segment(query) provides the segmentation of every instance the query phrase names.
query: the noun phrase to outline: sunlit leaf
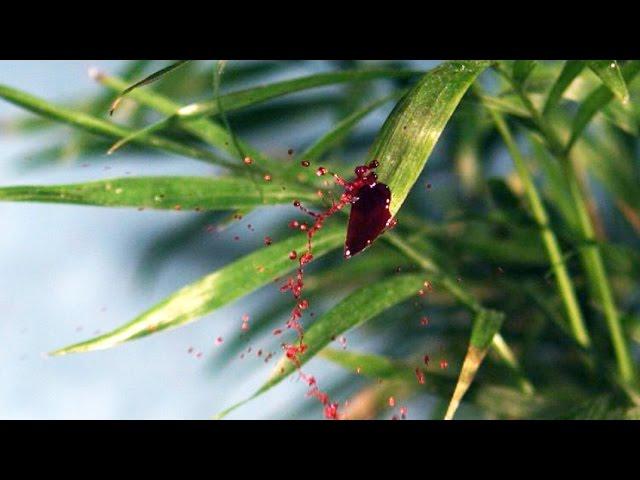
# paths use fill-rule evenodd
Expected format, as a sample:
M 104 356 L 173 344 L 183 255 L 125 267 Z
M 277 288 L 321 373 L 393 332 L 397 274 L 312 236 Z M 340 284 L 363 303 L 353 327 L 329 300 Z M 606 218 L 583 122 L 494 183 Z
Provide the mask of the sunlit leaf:
M 628 89 L 617 61 L 613 60 L 591 60 L 587 62 L 589 67 L 601 80 L 610 91 L 624 103 L 628 101 L 629 95 Z
M 145 136 L 162 129 L 175 120 L 186 121 L 208 116 L 219 115 L 221 107 L 227 112 L 258 104 L 278 97 L 313 88 L 349 82 L 375 79 L 380 78 L 399 78 L 415 76 L 418 72 L 403 70 L 362 70 L 322 73 L 312 75 L 305 77 L 250 88 L 221 96 L 219 101 L 215 99 L 205 102 L 191 104 L 183 107 L 169 117 L 133 133 L 119 142 L 119 147 L 137 138 Z
M 126 128 L 90 115 L 67 108 L 58 106 L 22 91 L 5 85 L 0 85 L 0 97 L 25 109 L 47 118 L 64 123 L 94 134 L 115 138 L 122 138 L 130 134 L 130 130 Z M 147 136 L 135 140 L 140 144 L 154 148 L 158 148 L 182 155 L 226 166 L 232 169 L 239 169 L 237 165 L 233 164 L 206 150 L 176 142 L 168 139 L 154 136 Z
M 307 239 L 303 236 L 296 236 L 249 254 L 208 275 L 176 292 L 128 323 L 100 336 L 54 351 L 51 355 L 60 355 L 111 348 L 124 342 L 189 323 L 210 312 L 244 296 L 271 282 L 295 268 L 297 263 L 290 260 L 288 255 L 291 250 L 304 250 Z M 318 233 L 314 239 L 314 257 L 317 258 L 340 246 L 344 237 L 344 229 L 336 227 L 327 227 Z
M 499 330 L 504 319 L 504 315 L 493 311 L 482 311 L 475 317 L 474 321 L 469 345 L 455 390 L 453 394 L 444 419 L 452 419 L 461 401 L 473 380 L 492 343 L 494 336 Z
M 222 210 L 272 204 L 288 203 L 298 199 L 317 200 L 317 196 L 305 189 L 288 188 L 284 189 L 279 185 L 268 182 L 258 186 L 249 180 L 237 178 L 177 177 L 124 177 L 78 184 L 0 187 L 0 201 L 65 203 L 114 207 L 132 207 L 158 209 L 197 210 Z
M 379 160 L 380 166 L 377 171 L 380 181 L 388 185 L 392 193 L 390 208 L 392 216 L 396 215 L 424 167 L 429 156 L 451 116 L 465 93 L 480 73 L 489 66 L 490 62 L 480 61 L 461 61 L 459 62 L 448 62 L 424 74 L 420 80 L 398 103 L 385 122 L 371 150 L 369 158 Z
M 330 310 L 319 318 L 306 330 L 304 338 L 307 349 L 299 358 L 300 365 L 303 365 L 312 358 L 323 348 L 330 343 L 332 338 L 371 319 L 385 310 L 403 301 L 417 293 L 424 281 L 424 276 L 416 274 L 407 274 L 394 276 L 380 282 L 361 288 L 344 299 Z M 221 412 L 216 418 L 222 418 L 239 406 L 260 395 L 279 383 L 296 369 L 293 362 L 283 355 L 273 370 L 269 380 L 249 398 Z
M 603 85 L 592 92 L 581 104 L 574 118 L 570 138 L 565 149 L 567 153 L 580 137 L 592 118 L 612 100 L 613 94 L 609 87 Z M 640 71 L 640 61 L 633 60 L 627 62 L 622 69 L 622 74 L 624 81 L 628 84 L 635 78 Z
M 178 61 L 164 68 L 149 75 L 143 79 L 128 87 L 118 95 L 119 96 L 115 99 L 110 108 L 109 114 L 112 115 L 124 96 L 135 89 L 154 82 L 158 80 L 163 76 L 180 67 L 184 65 L 188 61 Z

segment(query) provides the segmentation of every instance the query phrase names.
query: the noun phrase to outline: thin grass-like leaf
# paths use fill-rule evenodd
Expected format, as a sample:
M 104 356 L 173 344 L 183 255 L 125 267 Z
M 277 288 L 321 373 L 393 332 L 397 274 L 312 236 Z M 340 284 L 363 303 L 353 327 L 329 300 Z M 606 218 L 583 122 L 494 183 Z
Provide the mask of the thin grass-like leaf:
M 118 143 L 120 147 L 136 138 L 142 137 L 161 130 L 174 121 L 185 121 L 210 116 L 219 115 L 221 107 L 227 112 L 254 105 L 282 96 L 302 91 L 309 89 L 349 82 L 385 78 L 405 78 L 414 76 L 420 73 L 415 71 L 399 70 L 381 70 L 362 70 L 322 73 L 247 89 L 227 94 L 216 99 L 200 103 L 196 103 L 185 106 L 169 117 L 159 121 L 133 133 Z
M 355 111 L 343 119 L 333 128 L 319 139 L 312 145 L 299 155 L 300 158 L 311 161 L 320 159 L 328 150 L 343 140 L 358 123 L 369 114 L 386 103 L 395 98 L 399 97 L 399 94 L 394 94 L 375 101 Z
M 513 74 L 514 80 L 520 84 L 524 84 L 535 67 L 536 67 L 537 63 L 535 60 L 516 60 L 513 65 Z
M 113 115 L 114 111 L 118 106 L 125 95 L 134 90 L 142 86 L 150 84 L 158 80 L 163 76 L 180 67 L 189 61 L 182 60 L 174 63 L 160 70 L 153 73 L 122 91 L 114 101 L 111 106 L 109 111 L 109 115 Z
M 472 382 L 493 341 L 494 336 L 499 330 L 504 319 L 503 315 L 499 313 L 486 310 L 477 315 L 474 322 L 469 345 L 456 387 L 449 404 L 445 417 L 445 419 L 452 419 L 461 401 Z
M 113 138 L 121 138 L 130 135 L 131 131 L 126 128 L 92 116 L 66 108 L 54 105 L 44 100 L 9 86 L 0 85 L 0 97 L 10 102 L 44 117 L 79 128 L 90 133 Z M 222 165 L 228 168 L 238 170 L 239 166 L 229 162 L 206 150 L 190 146 L 163 138 L 150 135 L 135 140 L 139 143 L 149 147 L 162 149 L 176 154 L 205 161 L 211 163 Z
M 567 89 L 579 74 L 581 73 L 585 66 L 585 61 L 581 60 L 568 60 L 565 63 L 561 72 L 550 91 L 546 99 L 543 109 L 543 115 L 546 115 L 553 110 L 560 100 Z
M 458 62 L 448 62 L 426 73 L 420 80 L 398 103 L 385 122 L 371 150 L 369 157 L 379 161 L 380 166 L 377 171 L 380 181 L 387 184 L 392 192 L 390 210 L 392 216 L 396 215 L 421 172 L 430 154 L 447 123 L 466 91 L 477 77 L 491 63 L 484 61 L 462 61 Z
M 565 156 L 569 152 L 575 143 L 580 137 L 587 126 L 594 116 L 606 106 L 613 99 L 613 94 L 609 87 L 603 85 L 592 92 L 581 104 L 573 120 L 571 135 L 569 140 L 565 148 Z M 640 61 L 633 60 L 626 63 L 622 69 L 622 75 L 626 84 L 630 84 L 640 71 Z
M 51 355 L 60 355 L 111 348 L 127 341 L 139 338 L 164 330 L 187 324 L 208 313 L 250 293 L 280 277 L 295 268 L 297 264 L 290 260 L 288 255 L 291 250 L 304 250 L 307 239 L 296 236 L 249 254 L 181 289 L 128 323 L 100 336 L 53 351 Z M 343 229 L 336 227 L 323 229 L 314 238 L 314 259 L 340 246 L 343 239 Z
M 287 203 L 303 198 L 309 201 L 317 201 L 317 196 L 306 189 L 291 187 L 283 190 L 281 186 L 269 183 L 259 186 L 248 180 L 237 178 L 177 177 L 125 177 L 85 183 L 61 185 L 20 186 L 0 187 L 0 201 L 63 203 L 112 207 L 132 207 L 156 209 L 199 210 L 224 210 Z
M 415 295 L 424 281 L 424 276 L 416 274 L 407 274 L 393 277 L 360 289 L 350 295 L 314 322 L 312 326 L 305 332 L 304 338 L 307 349 L 299 358 L 300 365 L 305 364 L 327 345 L 331 342 L 331 338 L 359 325 L 367 321 L 391 307 Z M 262 394 L 279 383 L 296 369 L 293 362 L 283 355 L 274 368 L 268 381 L 250 397 L 218 414 L 215 418 L 222 418 L 235 409 Z
M 614 60 L 591 60 L 587 62 L 589 67 L 600 79 L 609 90 L 624 103 L 628 102 L 629 96 L 629 92 L 618 63 Z
M 442 373 L 442 370 L 429 369 L 419 362 L 412 362 L 395 360 L 384 356 L 359 352 L 341 350 L 330 348 L 325 348 L 319 353 L 319 357 L 326 359 L 337 364 L 350 371 L 371 379 L 379 379 L 405 382 L 420 387 L 441 395 L 449 395 L 455 385 L 455 379 L 450 375 Z M 417 378 L 416 368 L 424 375 L 425 383 L 420 383 Z

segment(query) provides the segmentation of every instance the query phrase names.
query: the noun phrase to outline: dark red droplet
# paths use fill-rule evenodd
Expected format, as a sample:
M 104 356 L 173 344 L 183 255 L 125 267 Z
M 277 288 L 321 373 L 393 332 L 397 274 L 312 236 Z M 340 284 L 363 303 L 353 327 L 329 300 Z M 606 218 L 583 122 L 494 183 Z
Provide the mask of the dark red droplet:
M 391 192 L 387 185 L 382 183 L 362 186 L 356 194 L 357 200 L 352 204 L 349 218 L 347 234 L 344 250 L 344 257 L 350 258 L 366 248 L 381 234 L 388 225 L 391 218 L 389 207 L 391 196 Z

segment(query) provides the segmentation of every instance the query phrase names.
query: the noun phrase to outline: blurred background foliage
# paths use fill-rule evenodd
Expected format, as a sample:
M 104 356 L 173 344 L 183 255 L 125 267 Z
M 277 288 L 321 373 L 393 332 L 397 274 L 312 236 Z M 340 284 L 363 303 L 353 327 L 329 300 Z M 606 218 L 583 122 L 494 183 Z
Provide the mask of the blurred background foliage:
M 313 263 L 307 271 L 306 293 L 318 318 L 335 308 L 347 295 L 406 274 L 426 275 L 418 257 L 435 262 L 467 294 L 489 311 L 499 311 L 505 318 L 485 340 L 477 336 L 481 321 L 446 288 L 438 288 L 399 302 L 357 327 L 357 335 L 346 344 L 340 335 L 319 356 L 344 368 L 318 380 L 333 398 L 340 400 L 345 418 L 401 418 L 399 406 L 409 403 L 430 418 L 443 418 L 460 376 L 464 361 L 474 344 L 487 356 L 465 395 L 455 418 L 637 418 L 640 414 L 636 371 L 640 333 L 640 168 L 639 153 L 640 88 L 636 62 L 615 62 L 503 61 L 489 67 L 462 98 L 400 212 L 392 241 L 377 241 L 369 250 L 347 262 L 335 250 Z M 354 61 L 229 61 L 221 78 L 221 95 L 319 72 L 350 72 L 377 69 L 408 73 L 347 82 L 294 92 L 226 112 L 230 133 L 218 114 L 210 120 L 228 135 L 226 143 L 213 146 L 180 122 L 169 123 L 156 135 L 187 148 L 202 149 L 224 160 L 214 173 L 222 172 L 226 163 L 243 168 L 232 136 L 266 157 L 283 177 L 309 173 L 299 165 L 306 152 L 313 166 L 326 165 L 346 176 L 365 159 L 397 97 L 415 84 L 422 74 L 440 62 Z M 248 207 L 185 213 L 182 223 L 143 240 L 146 251 L 136 260 L 138 280 L 145 286 L 177 256 L 190 262 L 222 267 L 264 247 L 262 234 L 255 233 L 248 244 L 206 243 L 208 238 L 250 217 L 277 243 L 293 235 L 286 223 L 301 216 L 293 209 L 261 209 L 257 219 Z M 157 108 L 145 94 L 167 99 L 176 107 L 213 100 L 214 62 L 190 62 L 125 97 L 110 120 L 108 109 L 121 88 L 169 64 L 161 61 L 130 61 L 116 73 L 92 72 L 105 89 L 99 95 L 74 100 L 60 106 L 138 131 L 166 117 L 172 108 Z M 37 169 L 58 164 L 70 169 L 101 161 L 118 136 L 96 135 L 77 123 L 73 131 L 60 127 L 59 117 L 40 111 L 40 115 L 25 114 L 2 120 L 2 129 L 24 137 L 52 131 L 55 141 L 19 160 L 20 169 Z M 213 379 L 233 359 L 260 351 L 278 358 L 282 339 L 271 332 L 282 327 L 291 308 L 292 298 L 269 284 L 260 293 L 259 306 L 246 332 L 239 328 L 221 344 L 205 352 L 207 374 Z M 133 141 L 109 156 L 151 162 L 168 153 Z M 573 318 L 566 312 L 572 294 L 556 285 L 558 263 L 550 262 L 549 251 L 556 246 L 579 312 Z M 292 400 L 288 418 L 321 418 L 319 404 L 302 396 Z M 585 233 L 571 182 L 577 182 L 593 231 L 591 239 Z M 54 201 L 27 191 L 24 199 L 4 188 L 0 199 Z M 329 121 L 335 134 L 316 151 L 312 150 Z M 543 239 L 539 215 L 543 210 L 555 240 Z M 598 276 L 596 253 L 602 256 L 606 277 L 604 286 Z M 613 314 L 601 294 L 608 287 L 612 294 Z M 613 317 L 619 323 L 621 339 L 612 340 Z M 532 207 L 532 191 L 539 195 L 539 208 Z M 11 92 L 2 91 L 3 98 L 16 102 Z M 339 189 L 316 184 L 337 196 Z M 216 318 L 218 322 L 238 323 L 238 319 Z M 517 156 L 530 177 L 518 170 Z M 625 374 L 625 360 L 633 366 Z

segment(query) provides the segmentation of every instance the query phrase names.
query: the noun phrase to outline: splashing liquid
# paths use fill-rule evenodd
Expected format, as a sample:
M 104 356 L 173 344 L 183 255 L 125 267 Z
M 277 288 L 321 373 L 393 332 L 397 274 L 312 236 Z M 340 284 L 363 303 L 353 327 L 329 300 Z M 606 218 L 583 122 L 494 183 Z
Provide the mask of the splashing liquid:
M 298 336 L 297 342 L 289 344 L 283 342 L 282 347 L 286 357 L 297 367 L 300 377 L 310 386 L 307 395 L 318 399 L 324 407 L 325 418 L 332 419 L 340 418 L 338 410 L 339 404 L 331 401 L 326 393 L 320 390 L 314 377 L 306 374 L 300 369 L 301 363 L 298 356 L 305 352 L 308 347 L 304 343 L 304 331 L 300 320 L 309 305 L 308 299 L 301 298 L 304 285 L 304 266 L 313 260 L 312 241 L 314 236 L 322 227 L 326 219 L 350 204 L 351 208 L 344 248 L 344 257 L 348 259 L 367 248 L 386 228 L 391 228 L 396 224 L 389 211 L 391 192 L 387 185 L 377 182 L 377 175 L 372 171 L 379 166 L 376 159 L 367 165 L 361 165 L 355 168 L 355 179 L 348 182 L 335 173 L 331 173 L 336 183 L 345 189 L 337 201 L 333 200 L 331 206 L 325 211 L 317 213 L 305 208 L 298 199 L 292 204 L 315 221 L 311 226 L 293 219 L 288 227 L 305 232 L 307 236 L 307 248 L 302 254 L 293 251 L 288 255 L 291 260 L 298 260 L 299 265 L 294 275 L 288 278 L 280 288 L 281 292 L 291 291 L 296 303 L 286 324 L 287 328 L 295 330 Z M 319 177 L 331 172 L 323 167 L 319 167 L 315 172 Z

